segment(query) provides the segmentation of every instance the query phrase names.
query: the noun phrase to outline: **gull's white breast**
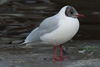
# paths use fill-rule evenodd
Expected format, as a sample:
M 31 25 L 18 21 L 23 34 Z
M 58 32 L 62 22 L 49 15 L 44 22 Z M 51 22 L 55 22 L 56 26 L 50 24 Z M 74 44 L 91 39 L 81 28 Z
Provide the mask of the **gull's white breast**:
M 51 44 L 55 44 L 58 45 L 66 42 L 72 38 L 77 32 L 79 28 L 79 22 L 77 18 L 76 19 L 74 18 L 70 18 L 66 19 L 60 19 L 58 25 L 59 27 L 55 30 L 49 33 L 47 33 L 40 37 L 40 38 L 43 42 L 47 42 Z

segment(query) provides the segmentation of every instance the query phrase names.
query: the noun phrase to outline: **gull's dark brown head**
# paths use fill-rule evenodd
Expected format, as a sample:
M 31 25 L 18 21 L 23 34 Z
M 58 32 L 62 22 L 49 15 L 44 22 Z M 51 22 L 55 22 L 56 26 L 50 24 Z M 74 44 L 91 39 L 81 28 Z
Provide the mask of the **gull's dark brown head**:
M 84 15 L 78 13 L 75 8 L 71 6 L 67 6 L 65 10 L 65 15 L 69 17 L 77 18 L 78 17 L 84 17 Z

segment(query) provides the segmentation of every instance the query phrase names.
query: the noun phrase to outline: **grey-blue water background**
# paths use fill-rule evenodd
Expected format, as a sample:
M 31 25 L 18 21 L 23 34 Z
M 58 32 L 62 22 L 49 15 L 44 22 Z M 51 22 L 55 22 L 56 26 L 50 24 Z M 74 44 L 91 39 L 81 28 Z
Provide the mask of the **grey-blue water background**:
M 45 67 L 47 63 L 49 66 L 46 67 L 48 67 L 65 67 L 68 65 L 70 66 L 71 63 L 76 64 L 80 64 L 77 62 L 78 63 L 74 63 L 76 61 L 78 61 L 74 59 L 79 59 L 100 58 L 99 48 L 95 51 L 86 51 L 88 52 L 84 54 L 80 54 L 76 52 L 81 49 L 83 50 L 84 49 L 80 47 L 87 47 L 90 49 L 99 47 L 100 43 L 100 5 L 100 0 L 62 0 L 50 0 L 52 1 L 46 0 L 1 0 L 0 3 L 0 44 L 1 42 L 0 51 L 0 67 L 28 67 Z M 69 54 L 70 58 L 71 56 L 73 60 L 74 61 L 70 60 L 66 61 L 69 63 L 64 62 L 59 65 L 57 62 L 58 66 L 52 64 L 52 60 L 53 54 L 52 47 L 42 46 L 42 49 L 41 47 L 36 47 L 28 49 L 19 48 L 13 49 L 12 45 L 16 45 L 14 44 L 8 44 L 12 41 L 20 40 L 24 40 L 26 37 L 31 31 L 32 30 L 40 24 L 44 19 L 57 13 L 64 5 L 70 5 L 76 8 L 78 12 L 85 15 L 87 17 L 81 18 L 79 18 L 80 22 L 80 27 L 79 31 L 76 35 L 72 40 L 71 42 L 65 44 L 67 44 L 71 46 L 71 49 L 75 50 L 76 53 Z M 91 56 L 92 52 L 96 52 L 93 55 L 92 54 Z M 41 65 L 37 65 L 38 62 Z M 43 59 L 45 60 L 47 61 L 43 61 Z M 92 48 L 89 47 L 93 46 L 92 47 Z M 90 66 L 92 64 L 91 62 Z M 89 54 L 90 56 L 87 55 Z M 89 66 L 88 63 L 87 65 Z M 77 65 L 75 66 L 78 67 Z M 66 47 L 68 47 L 67 45 Z M 38 48 L 38 50 L 36 49 Z M 49 50 L 49 54 L 48 52 Z M 89 61 L 88 59 L 87 61 Z M 97 61 L 96 59 L 95 61 Z M 94 65 L 93 67 L 95 67 Z M 73 47 L 75 48 L 72 48 Z M 84 67 L 84 64 L 83 65 Z M 62 66 L 63 65 L 65 66 Z

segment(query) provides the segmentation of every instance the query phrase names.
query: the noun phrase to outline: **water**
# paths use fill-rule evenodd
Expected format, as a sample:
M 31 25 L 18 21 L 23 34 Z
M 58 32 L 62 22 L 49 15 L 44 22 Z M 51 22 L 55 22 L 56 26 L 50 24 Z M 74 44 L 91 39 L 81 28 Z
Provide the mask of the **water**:
M 0 25 L 1 23 L 0 28 L 0 40 L 4 40 L 8 38 L 8 40 L 12 40 L 12 38 L 19 39 L 17 40 L 21 39 L 25 39 L 25 38 L 31 31 L 32 30 L 40 24 L 42 20 L 44 20 L 46 18 L 55 14 L 59 11 L 62 6 L 62 5 L 57 4 L 51 2 L 47 0 L 23 0 L 25 1 L 21 0 L 14 0 L 13 2 L 11 1 L 7 1 L 9 2 L 1 5 L 3 6 L 0 6 Z M 79 18 L 80 22 L 80 29 L 76 36 L 72 39 L 79 40 L 96 40 L 100 39 L 99 34 L 100 36 L 100 25 L 99 27 L 100 23 L 99 24 L 100 20 L 100 10 L 98 6 L 98 2 L 100 1 L 95 1 L 95 4 L 94 1 L 88 2 L 82 1 L 82 2 L 77 0 L 78 3 L 81 3 L 80 6 L 79 5 L 75 5 L 76 2 L 73 4 L 73 1 L 69 2 L 68 4 L 72 4 L 78 11 L 78 12 L 83 14 L 87 17 L 83 18 Z M 86 2 L 86 5 L 81 5 L 81 4 L 85 4 Z M 66 1 L 65 3 L 63 3 L 67 5 Z M 61 3 L 62 4 L 62 2 L 65 0 L 61 1 Z

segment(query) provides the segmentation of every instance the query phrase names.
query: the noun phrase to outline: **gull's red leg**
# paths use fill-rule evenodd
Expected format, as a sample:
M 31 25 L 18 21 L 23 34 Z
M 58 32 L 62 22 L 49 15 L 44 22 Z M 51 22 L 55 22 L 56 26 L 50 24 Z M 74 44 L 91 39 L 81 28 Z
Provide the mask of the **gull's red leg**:
M 56 51 L 56 47 L 57 46 L 53 45 L 54 55 L 54 60 L 57 61 L 61 61 L 63 59 L 59 58 L 56 58 L 56 54 L 55 49 Z
M 63 59 L 71 59 L 68 57 L 63 57 L 62 54 L 62 43 L 60 46 L 60 58 Z

